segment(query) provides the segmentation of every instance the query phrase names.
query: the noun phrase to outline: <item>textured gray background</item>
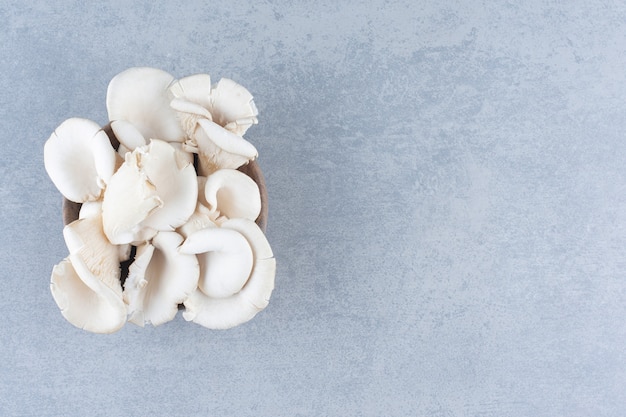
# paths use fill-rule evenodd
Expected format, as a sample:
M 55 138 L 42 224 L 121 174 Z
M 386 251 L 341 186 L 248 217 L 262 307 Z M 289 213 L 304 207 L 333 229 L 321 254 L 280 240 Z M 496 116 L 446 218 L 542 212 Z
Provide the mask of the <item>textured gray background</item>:
M 302 2 L 298 1 L 68 2 L 1 0 L 0 5 L 0 220 L 5 237 L 1 239 L 0 415 L 12 416 L 210 415 L 215 416 L 624 416 L 626 409 L 626 8 L 622 1 L 432 1 Z M 75 115 L 106 124 L 105 93 L 109 79 L 130 66 L 155 66 L 180 77 L 200 72 L 232 78 L 252 90 L 260 112 L 260 123 L 246 134 L 258 149 L 270 192 L 269 238 L 278 260 L 277 286 L 269 307 L 249 323 L 230 331 L 209 331 L 180 318 L 157 328 L 128 325 L 112 336 L 94 335 L 75 329 L 61 317 L 48 289 L 51 267 L 65 257 L 59 195 L 43 169 L 43 143 L 58 124 Z

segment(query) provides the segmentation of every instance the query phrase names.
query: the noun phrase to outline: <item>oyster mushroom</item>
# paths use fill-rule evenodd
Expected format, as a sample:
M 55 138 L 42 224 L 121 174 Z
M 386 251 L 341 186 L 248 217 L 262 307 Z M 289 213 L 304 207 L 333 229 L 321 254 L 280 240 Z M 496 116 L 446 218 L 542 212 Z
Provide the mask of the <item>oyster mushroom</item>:
M 174 142 L 169 142 L 169 145 L 176 149 L 177 150 L 177 154 L 179 158 L 191 165 L 193 165 L 195 161 L 194 158 L 194 154 L 185 150 L 183 145 L 182 143 Z
M 184 238 L 175 232 L 159 232 L 153 239 L 151 244 L 147 243 L 138 248 L 135 260 L 129 269 L 129 274 L 124 286 L 124 299 L 128 305 L 129 321 L 143 327 L 145 322 L 156 326 L 172 320 L 178 311 L 178 305 L 194 291 L 198 284 L 199 268 L 198 261 L 195 255 L 179 253 L 178 248 Z
M 210 227 L 218 227 L 214 220 L 214 214 L 205 206 L 201 202 L 197 202 L 196 208 L 194 212 L 191 216 L 186 223 L 179 227 L 176 231 L 186 238 L 193 233 L 199 230 Z
M 257 152 L 253 146 L 241 137 L 251 125 L 258 122 L 256 117 L 258 113 L 251 94 L 243 87 L 229 79 L 222 79 L 215 86 L 211 86 L 211 77 L 207 74 L 197 74 L 174 81 L 168 91 L 174 97 L 170 104 L 171 108 L 177 113 L 181 126 L 187 137 L 185 144 L 186 149 L 199 154 L 200 175 L 207 175 L 220 168 L 236 168 L 256 158 Z
M 212 106 L 211 99 L 211 77 L 207 74 L 197 74 L 191 76 L 185 77 L 174 82 L 171 86 L 169 91 L 175 98 L 170 102 L 170 106 L 177 112 L 179 120 L 183 129 L 189 138 L 193 138 L 199 119 L 214 120 L 208 108 Z
M 211 86 L 211 77 L 207 74 L 197 74 L 174 81 L 169 91 L 175 97 L 169 105 L 177 112 L 181 125 L 187 136 L 186 147 L 192 151 L 199 154 L 201 175 L 207 175 L 220 168 L 237 168 L 257 157 L 256 149 L 242 137 L 250 126 L 258 122 L 256 117 L 258 113 L 251 94 L 243 87 L 229 79 L 221 79 L 215 86 Z
M 118 150 L 118 154 L 124 159 L 126 152 L 131 152 L 138 147 L 146 145 L 146 140 L 139 130 L 131 123 L 125 120 L 115 120 L 110 123 L 111 130 L 120 144 Z
M 158 231 L 172 231 L 186 222 L 195 209 L 198 192 L 198 186 L 194 167 L 187 158 L 166 142 L 153 139 L 149 145 L 138 147 L 132 152 L 126 154 L 126 160 L 112 178 L 105 192 L 102 209 L 104 230 L 111 243 L 120 244 L 145 241 L 155 236 Z
M 109 287 L 89 270 L 80 256 L 76 255 L 71 255 L 54 267 L 52 272 L 50 288 L 54 299 L 60 309 L 63 316 L 73 325 L 84 330 L 96 333 L 112 333 L 120 329 L 126 323 L 126 306 L 117 291 Z
M 242 137 L 251 125 L 257 123 L 257 110 L 250 92 L 232 80 L 223 79 L 212 86 L 209 74 L 199 74 L 176 80 L 167 72 L 152 68 L 132 68 L 115 76 L 108 85 L 106 102 L 110 123 L 102 129 L 86 119 L 70 119 L 57 128 L 46 144 L 45 155 L 46 170 L 64 196 L 64 210 L 71 205 L 75 210 L 64 214 L 65 224 L 79 217 L 63 230 L 70 256 L 54 267 L 50 284 L 52 293 L 64 316 L 74 325 L 94 332 L 109 333 L 121 328 L 127 319 L 142 326 L 146 323 L 160 324 L 173 319 L 181 302 L 185 304 L 184 318 L 211 328 L 228 328 L 249 320 L 267 305 L 274 287 L 275 263 L 271 249 L 261 230 L 253 221 L 256 217 L 263 226 L 267 208 L 265 196 L 260 216 L 259 186 L 264 191 L 262 176 L 253 176 L 254 181 L 233 170 L 255 173 L 257 149 Z M 131 258 L 131 244 L 137 248 L 123 290 L 120 281 L 120 262 Z M 197 157 L 190 152 L 197 153 L 198 177 L 193 167 Z
M 255 159 L 258 155 L 256 148 L 249 142 L 243 138 L 229 131 L 217 124 L 207 119 L 198 119 L 198 124 L 194 136 L 186 142 L 186 146 L 189 151 L 197 153 L 199 161 L 199 174 L 206 176 L 222 168 L 230 168 L 235 169 Z
M 183 130 L 188 137 L 193 137 L 195 131 L 199 120 L 202 119 L 212 120 L 212 116 L 204 107 L 189 101 L 182 99 L 174 99 L 170 104 L 171 107 L 178 112 L 179 121 Z
M 90 218 L 97 218 L 98 225 L 99 229 L 102 229 L 102 200 L 97 200 L 99 201 L 86 202 L 81 205 L 78 218 L 82 220 Z M 132 248 L 130 244 L 123 244 L 121 245 L 115 245 L 116 248 L 119 255 L 119 259 L 121 262 L 126 261 L 130 259 L 131 255 Z M 106 240 L 106 237 L 103 232 L 99 230 L 99 232 Z M 74 226 L 71 223 L 67 226 Z
M 252 220 L 256 220 L 261 211 L 261 198 L 259 188 L 255 182 L 247 175 L 239 171 L 232 169 L 220 169 L 207 177 L 204 190 L 204 193 L 208 208 L 215 214 L 218 224 L 226 219 L 237 218 L 244 218 Z
M 125 70 L 114 77 L 108 85 L 106 100 L 106 105 L 110 121 L 124 120 L 133 124 L 145 138 L 156 138 L 170 142 L 181 142 L 185 139 L 185 135 L 178 121 L 177 114 L 170 106 L 170 102 L 173 97 L 169 91 L 170 86 L 174 80 L 173 76 L 166 72 L 158 69 L 145 67 L 136 67 Z
M 227 228 L 209 228 L 207 233 L 191 234 L 182 250 L 203 251 L 197 254 L 201 265 L 201 273 L 198 283 L 198 287 L 203 293 L 212 298 L 226 298 L 240 291 L 248 279 L 253 265 L 253 254 L 249 243 L 241 233 Z M 197 241 L 198 237 L 203 237 L 202 243 Z
M 71 255 L 54 267 L 51 278 L 51 292 L 64 317 L 75 326 L 95 333 L 111 333 L 120 329 L 126 321 L 126 307 L 122 298 L 119 263 L 122 258 L 120 248 L 108 242 L 102 228 L 100 215 L 95 215 L 73 222 L 64 228 L 64 238 Z
M 57 188 L 68 200 L 79 203 L 98 200 L 114 172 L 116 163 L 115 151 L 111 145 L 107 135 L 95 122 L 86 119 L 72 118 L 63 122 L 53 133 L 44 145 L 44 162 L 46 171 Z
M 211 84 L 211 78 L 209 74 L 196 74 L 176 80 L 170 87 L 170 91 L 176 99 L 193 103 L 204 108 L 206 112 L 211 113 L 207 110 L 212 107 L 211 94 L 212 85 Z
M 198 202 L 205 206 L 206 207 L 208 207 L 208 202 L 206 201 L 205 192 L 207 178 L 208 177 L 199 175 L 197 176 L 198 186 Z
M 245 88 L 234 81 L 223 77 L 211 91 L 211 104 L 208 108 L 212 115 L 214 121 L 239 136 L 243 136 L 250 126 L 258 123 L 257 115 L 258 111 L 254 102 L 252 94 Z
M 179 249 L 183 253 L 196 254 L 199 260 L 201 273 L 198 289 L 192 293 L 184 302 L 185 307 L 184 318 L 211 329 L 227 329 L 248 321 L 267 306 L 274 287 L 276 265 L 271 248 L 263 233 L 253 221 L 246 219 L 232 219 L 223 223 L 221 228 L 208 228 L 200 230 L 190 235 Z M 247 263 L 250 255 L 249 249 L 252 253 L 252 264 Z M 237 273 L 236 277 L 231 276 L 231 269 Z M 211 264 L 221 265 L 216 267 Z M 245 239 L 245 245 L 241 238 Z
M 252 124 L 258 123 L 258 111 L 254 103 L 253 98 L 249 91 L 231 79 L 223 78 L 215 85 L 211 85 L 211 77 L 207 74 L 195 74 L 175 81 L 169 89 L 175 98 L 171 104 L 175 110 L 197 116 L 201 116 L 216 123 L 237 135 L 242 136 Z M 183 123 L 189 127 L 189 123 Z
M 84 219 L 90 217 L 97 216 L 101 216 L 102 210 L 102 200 L 95 201 L 91 201 L 87 202 L 81 204 L 79 212 L 79 219 Z
M 65 242 L 70 254 L 76 254 L 82 258 L 88 268 L 111 288 L 121 290 L 119 265 L 120 259 L 120 248 L 116 245 L 110 243 L 103 231 L 101 214 L 95 214 L 88 217 L 77 220 L 64 227 L 63 234 Z

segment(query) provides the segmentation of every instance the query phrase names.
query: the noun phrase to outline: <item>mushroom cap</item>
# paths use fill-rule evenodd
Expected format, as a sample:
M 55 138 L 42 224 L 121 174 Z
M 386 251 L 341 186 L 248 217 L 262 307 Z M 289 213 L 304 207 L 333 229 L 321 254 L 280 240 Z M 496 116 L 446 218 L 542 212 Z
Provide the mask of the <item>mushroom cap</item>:
M 193 137 L 195 130 L 197 126 L 198 120 L 203 119 L 214 120 L 208 109 L 211 105 L 211 77 L 207 74 L 197 74 L 191 76 L 185 77 L 174 82 L 170 88 L 170 93 L 175 97 L 170 104 L 173 109 L 177 111 L 180 123 L 188 137 Z
M 212 117 L 208 110 L 200 105 L 184 99 L 175 98 L 171 101 L 170 105 L 177 113 L 180 124 L 187 137 L 192 137 L 197 127 L 198 121 L 202 119 L 212 120 Z
M 198 286 L 203 293 L 212 298 L 226 298 L 240 291 L 248 279 L 253 265 L 253 254 L 249 243 L 241 233 L 227 228 L 215 228 L 209 227 L 194 233 L 190 235 L 180 249 L 182 253 L 193 253 L 197 255 L 200 266 L 200 275 Z
M 252 94 L 244 87 L 232 80 L 227 78 L 223 78 L 212 88 L 209 109 L 215 122 L 238 135 L 242 137 L 251 125 L 258 123 L 257 115 L 258 111 L 254 102 Z
M 196 74 L 182 78 L 171 84 L 170 91 L 174 97 L 197 104 L 208 110 L 212 104 L 211 99 L 211 91 L 212 87 L 211 82 L 211 78 L 209 74 Z
M 183 318 L 210 329 L 228 329 L 249 321 L 267 306 L 274 286 L 273 279 L 276 269 L 275 259 L 261 261 L 256 264 L 250 277 L 249 282 L 239 293 L 227 298 L 211 298 L 198 289 L 192 293 L 184 302 L 185 310 L 183 314 Z M 268 277 L 272 277 L 271 281 Z
M 255 261 L 260 260 L 270 259 L 274 257 L 274 255 L 270 245 L 263 231 L 255 222 L 242 218 L 233 218 L 235 219 L 230 219 L 222 224 L 222 226 L 237 231 L 246 237 L 252 249 Z
M 144 241 L 151 238 L 159 231 L 172 231 L 186 222 L 195 209 L 198 191 L 195 169 L 186 156 L 165 141 L 152 139 L 149 145 L 137 148 L 132 152 L 126 154 L 126 161 L 115 174 L 105 192 L 103 204 L 103 220 L 105 233 L 111 242 L 118 244 Z
M 226 298 L 217 298 L 211 297 L 204 293 L 200 287 L 189 296 L 184 302 L 186 310 L 183 314 L 185 320 L 192 321 L 205 327 L 213 329 L 227 329 L 243 323 L 251 319 L 268 305 L 273 288 L 276 269 L 276 263 L 270 246 L 263 233 L 253 221 L 246 219 L 232 219 L 223 223 L 221 228 L 238 232 L 245 237 L 252 250 L 254 262 L 249 277 L 240 291 Z M 212 231 L 205 229 L 190 235 L 179 250 L 184 253 L 203 253 L 203 251 L 210 251 L 214 243 L 204 237 Z
M 188 154 L 179 151 L 171 145 L 165 142 L 157 140 L 152 140 L 148 150 L 149 158 L 142 160 L 144 171 L 154 186 L 164 205 L 153 213 L 144 221 L 144 225 L 160 231 L 171 231 L 185 223 L 194 211 L 196 206 L 198 191 L 196 173 Z
M 72 254 L 53 268 L 50 287 L 54 299 L 60 309 L 63 316 L 74 326 L 95 333 L 112 333 L 120 329 L 126 323 L 126 306 L 123 301 L 121 295 L 112 289 L 91 272 L 81 257 L 77 254 Z
M 214 217 L 210 210 L 199 201 L 196 206 L 196 210 L 194 212 L 187 221 L 187 222 L 175 230 L 185 238 L 189 237 L 192 234 L 197 231 L 205 228 L 214 227 L 218 227 L 214 220 Z
M 252 220 L 256 220 L 261 211 L 261 197 L 259 188 L 254 180 L 247 175 L 237 170 L 231 169 L 220 169 L 209 175 L 206 180 L 204 191 L 204 195 L 209 209 L 219 215 L 221 219 L 244 218 Z
M 106 104 L 110 121 L 123 120 L 130 122 L 138 129 L 145 138 L 155 138 L 171 142 L 182 142 L 185 136 L 177 118 L 176 112 L 169 106 L 172 96 L 168 89 L 174 80 L 173 76 L 166 72 L 158 69 L 145 67 L 134 67 L 121 72 L 112 79 L 107 90 Z
M 184 149 L 184 145 L 182 143 L 174 142 L 169 142 L 170 146 L 177 150 L 177 157 L 180 165 L 184 165 L 186 161 L 186 163 L 190 165 L 194 165 L 194 154 Z
M 207 178 L 206 176 L 199 175 L 197 176 L 198 186 L 198 202 L 202 204 L 204 206 L 208 208 L 208 203 L 205 196 L 205 190 Z
M 258 123 L 258 111 L 255 105 L 252 94 L 248 90 L 231 79 L 223 78 L 215 85 L 211 85 L 211 77 L 207 74 L 196 74 L 176 80 L 170 87 L 170 92 L 176 99 L 170 104 L 178 111 L 197 115 L 213 121 L 235 134 L 242 137 L 252 124 Z
M 181 253 L 177 250 L 183 239 L 177 232 L 160 232 L 152 239 L 152 244 L 148 243 L 139 247 L 135 260 L 129 269 L 129 275 L 125 283 L 124 298 L 127 303 L 130 316 L 129 321 L 142 326 L 146 323 L 151 323 L 156 326 L 172 320 L 178 311 L 178 305 L 194 291 L 198 284 L 199 270 L 198 259 L 193 255 Z
M 120 144 L 118 152 L 123 159 L 126 152 L 132 151 L 138 147 L 146 145 L 147 143 L 145 138 L 139 130 L 131 123 L 125 120 L 115 120 L 110 123 L 111 130 Z
M 152 212 L 163 204 L 157 193 L 155 188 L 145 173 L 141 171 L 136 154 L 137 150 L 126 154 L 126 161 L 113 176 L 104 194 L 102 209 L 104 231 L 108 239 L 115 244 L 124 244 L 148 239 L 157 232 L 142 230 L 140 225 L 148 216 Z
M 92 274 L 100 280 L 115 292 L 121 295 L 120 272 L 119 266 L 120 260 L 120 248 L 110 243 L 104 233 L 102 225 L 102 218 L 100 214 L 96 214 L 89 217 L 77 220 L 64 227 L 63 233 L 66 245 L 70 253 L 78 255 Z
M 198 127 L 195 131 L 193 139 L 199 155 L 200 171 L 200 175 L 208 175 L 219 169 L 226 168 L 230 168 L 235 169 L 255 159 L 258 155 L 258 151 L 250 142 L 215 123 L 206 119 L 199 119 L 197 123 Z
M 78 219 L 82 219 L 95 216 L 100 216 L 101 220 L 102 206 L 102 200 L 95 201 L 91 201 L 85 202 L 80 205 L 79 215 Z
M 112 245 L 104 233 L 102 223 L 102 200 L 91 202 L 86 202 L 81 205 L 78 219 L 84 220 L 81 224 L 75 221 L 68 223 L 64 229 L 64 235 L 68 249 L 72 243 L 77 248 L 80 242 L 96 242 L 90 246 L 102 247 L 102 250 L 95 250 L 96 258 L 98 253 L 105 252 L 110 254 L 109 259 L 116 258 L 112 254 L 117 253 L 120 263 L 130 259 L 132 248 L 130 244 Z M 86 230 L 87 234 L 83 232 L 84 238 L 79 237 L 81 230 Z M 113 245 L 114 249 L 108 247 Z
M 116 160 L 115 152 L 107 136 L 95 122 L 86 119 L 72 118 L 65 121 L 58 126 L 44 145 L 44 163 L 46 171 L 57 188 L 68 200 L 79 203 L 98 200 L 101 196 L 103 190 L 113 174 Z

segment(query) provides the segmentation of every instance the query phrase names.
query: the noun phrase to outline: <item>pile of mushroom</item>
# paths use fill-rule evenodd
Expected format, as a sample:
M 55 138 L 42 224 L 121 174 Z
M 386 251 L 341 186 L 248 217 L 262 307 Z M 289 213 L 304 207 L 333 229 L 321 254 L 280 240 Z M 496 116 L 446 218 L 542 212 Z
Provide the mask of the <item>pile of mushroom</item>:
M 81 204 L 79 218 L 64 227 L 63 234 L 70 255 L 53 268 L 50 287 L 53 297 L 65 318 L 75 326 L 95 333 L 113 333 L 129 321 L 140 326 L 149 323 L 155 326 L 172 320 L 182 304 L 184 319 L 212 329 L 226 329 L 248 321 L 267 306 L 273 289 L 276 265 L 271 248 L 262 230 L 255 222 L 262 208 L 259 187 L 251 178 L 236 169 L 256 159 L 258 150 L 242 136 L 250 126 L 257 123 L 257 111 L 251 93 L 228 78 L 211 85 L 210 75 L 198 74 L 176 80 L 167 72 L 152 68 L 131 68 L 113 77 L 108 87 L 106 103 L 110 124 L 104 128 L 92 121 L 79 118 L 68 119 L 55 130 L 44 146 L 45 168 L 52 181 L 66 199 Z M 120 263 L 131 261 L 127 277 L 121 275 Z

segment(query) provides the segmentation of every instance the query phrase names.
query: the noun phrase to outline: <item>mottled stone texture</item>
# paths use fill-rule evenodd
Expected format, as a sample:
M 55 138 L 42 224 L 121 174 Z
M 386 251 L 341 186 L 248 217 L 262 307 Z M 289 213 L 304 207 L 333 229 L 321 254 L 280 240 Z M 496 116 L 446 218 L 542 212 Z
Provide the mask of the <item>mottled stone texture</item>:
M 620 1 L 317 1 L 0 1 L 0 137 L 3 143 L 0 164 L 0 218 L 6 236 L 1 240 L 0 414 L 4 416 L 430 416 L 625 416 L 626 409 L 626 4 Z M 261 121 L 246 134 L 258 149 L 270 197 L 268 235 L 278 261 L 277 286 L 269 307 L 248 324 L 229 331 L 208 331 L 181 318 L 157 328 L 128 325 L 112 336 L 91 335 L 74 328 L 61 317 L 48 288 L 52 266 L 67 256 L 62 237 L 61 198 L 43 170 L 43 142 L 64 119 L 78 115 L 106 124 L 105 93 L 109 79 L 129 66 L 156 66 L 178 77 L 202 71 L 236 80 L 254 93 Z

